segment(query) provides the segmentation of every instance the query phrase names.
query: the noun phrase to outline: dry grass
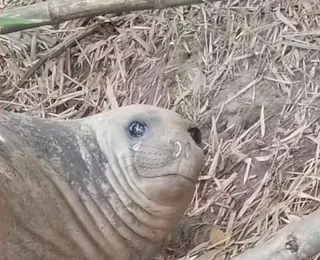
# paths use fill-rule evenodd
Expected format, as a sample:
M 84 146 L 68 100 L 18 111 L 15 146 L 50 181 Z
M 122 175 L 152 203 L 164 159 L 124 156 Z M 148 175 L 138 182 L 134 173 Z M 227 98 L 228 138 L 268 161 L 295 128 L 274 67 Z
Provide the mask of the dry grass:
M 46 117 L 73 118 L 84 117 L 114 106 L 143 102 L 173 109 L 199 124 L 204 134 L 206 164 L 198 185 L 196 194 L 184 221 L 171 238 L 159 259 L 194 259 L 195 255 L 207 255 L 205 259 L 226 259 L 295 220 L 315 210 L 319 203 L 319 162 L 320 142 L 318 100 L 320 96 L 319 59 L 320 42 L 319 17 L 320 5 L 314 0 L 271 1 L 247 0 L 227 4 L 223 2 L 157 11 L 147 11 L 131 13 L 112 18 L 100 17 L 90 20 L 78 20 L 64 23 L 58 28 L 47 27 L 0 37 L 0 54 L 5 62 L 1 64 L 0 85 L 0 108 Z M 81 33 L 95 26 L 88 37 L 81 39 Z

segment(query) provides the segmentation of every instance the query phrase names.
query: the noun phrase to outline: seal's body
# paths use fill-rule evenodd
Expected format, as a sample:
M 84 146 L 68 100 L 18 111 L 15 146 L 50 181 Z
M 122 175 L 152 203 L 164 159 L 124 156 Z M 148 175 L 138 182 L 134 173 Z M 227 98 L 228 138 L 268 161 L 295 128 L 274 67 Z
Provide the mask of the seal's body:
M 83 119 L 64 121 L 43 119 L 5 112 L 0 112 L 0 171 L 1 213 L 0 247 L 2 260 L 41 260 L 150 260 L 157 249 L 158 245 L 180 220 L 193 195 L 196 181 L 203 164 L 203 153 L 198 145 L 200 141 L 200 130 L 171 111 L 151 106 L 135 105 L 120 108 Z

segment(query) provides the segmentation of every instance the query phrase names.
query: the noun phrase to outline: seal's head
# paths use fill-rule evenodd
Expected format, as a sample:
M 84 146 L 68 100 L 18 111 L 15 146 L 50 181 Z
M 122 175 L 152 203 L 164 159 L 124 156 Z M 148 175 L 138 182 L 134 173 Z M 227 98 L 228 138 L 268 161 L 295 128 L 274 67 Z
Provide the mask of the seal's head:
M 135 189 L 139 190 L 152 201 L 158 204 L 166 206 L 184 205 L 189 203 L 194 191 L 196 182 L 204 162 L 204 154 L 200 147 L 201 139 L 201 132 L 197 127 L 174 112 L 169 110 L 157 107 L 145 105 L 132 105 L 119 108 L 108 112 L 97 120 L 98 124 L 94 127 L 97 134 L 97 138 L 102 150 L 106 155 L 110 163 L 112 170 L 117 173 L 117 178 L 121 178 L 128 183 Z

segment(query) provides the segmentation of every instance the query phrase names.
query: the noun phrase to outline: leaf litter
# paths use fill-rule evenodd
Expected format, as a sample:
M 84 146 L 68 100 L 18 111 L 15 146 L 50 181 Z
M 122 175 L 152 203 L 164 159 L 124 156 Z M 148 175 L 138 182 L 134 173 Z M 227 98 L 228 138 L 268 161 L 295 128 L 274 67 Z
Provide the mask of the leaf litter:
M 319 200 L 319 133 L 320 127 L 318 102 L 320 95 L 319 16 L 320 4 L 310 0 L 294 1 L 275 0 L 271 1 L 253 0 L 237 1 L 224 1 L 160 10 L 125 13 L 118 16 L 105 16 L 69 21 L 57 26 L 48 26 L 0 36 L 0 107 L 5 110 L 19 112 L 42 117 L 67 119 L 88 116 L 113 107 L 135 103 L 146 103 L 172 109 L 198 124 L 203 132 L 206 161 L 192 202 L 181 223 L 169 237 L 156 259 L 177 260 L 226 259 L 241 252 L 255 243 L 270 236 L 278 230 L 318 208 Z M 17 0 L 8 1 L 4 2 L 6 8 L 29 4 L 37 1 Z

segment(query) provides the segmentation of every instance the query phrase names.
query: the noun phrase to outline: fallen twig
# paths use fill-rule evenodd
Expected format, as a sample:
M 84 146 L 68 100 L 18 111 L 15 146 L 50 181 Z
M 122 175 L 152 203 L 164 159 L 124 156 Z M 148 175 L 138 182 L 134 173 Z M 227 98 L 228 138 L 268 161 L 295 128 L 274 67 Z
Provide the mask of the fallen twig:
M 253 260 L 251 259 L 260 260 L 305 260 L 310 259 L 320 252 L 320 209 L 288 226 L 281 230 L 268 240 L 258 244 L 254 247 L 235 257 L 231 260 Z
M 50 51 L 48 55 L 46 55 L 43 57 L 37 62 L 26 72 L 17 85 L 18 88 L 22 87 L 28 78 L 29 78 L 48 60 L 54 58 L 60 55 L 66 50 L 76 44 L 76 42 L 81 40 L 91 34 L 97 29 L 98 29 L 102 22 L 98 22 L 88 27 L 79 33 L 79 32 L 76 33 L 72 35 L 63 42 L 56 46 Z

